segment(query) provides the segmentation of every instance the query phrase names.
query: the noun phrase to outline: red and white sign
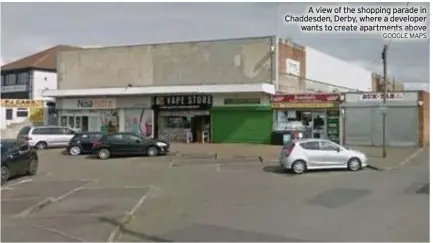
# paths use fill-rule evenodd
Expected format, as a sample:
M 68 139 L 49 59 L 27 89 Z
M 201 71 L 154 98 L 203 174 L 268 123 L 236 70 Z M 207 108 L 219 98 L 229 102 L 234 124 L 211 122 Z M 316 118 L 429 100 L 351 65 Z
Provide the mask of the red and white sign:
M 317 94 L 307 93 L 305 94 L 300 94 L 280 95 L 276 95 L 272 97 L 272 102 L 275 103 L 285 103 L 290 102 L 301 103 L 308 102 L 306 103 L 311 103 L 332 102 L 336 102 L 340 100 L 340 95 L 338 94 L 327 94 L 323 93 Z
M 365 101 L 372 101 L 383 100 L 383 93 L 365 93 L 360 95 L 360 100 Z M 390 100 L 400 100 L 404 99 L 404 93 L 387 93 L 387 99 Z

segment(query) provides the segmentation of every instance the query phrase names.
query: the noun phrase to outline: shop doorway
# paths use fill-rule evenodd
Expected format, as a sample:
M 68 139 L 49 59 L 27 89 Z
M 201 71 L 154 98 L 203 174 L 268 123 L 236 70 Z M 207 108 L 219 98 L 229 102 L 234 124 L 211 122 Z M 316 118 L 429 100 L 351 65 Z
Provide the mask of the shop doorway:
M 89 131 L 89 116 L 61 116 L 61 126 L 66 126 L 80 131 L 85 132 Z
M 315 111 L 313 112 L 312 113 L 312 125 L 313 127 L 312 132 L 313 138 L 324 139 L 327 137 L 326 124 L 326 112 L 324 111 Z
M 208 115 L 199 115 L 197 116 L 193 116 L 191 119 L 191 131 L 193 138 L 193 142 L 198 143 L 209 143 L 210 141 L 210 116 Z

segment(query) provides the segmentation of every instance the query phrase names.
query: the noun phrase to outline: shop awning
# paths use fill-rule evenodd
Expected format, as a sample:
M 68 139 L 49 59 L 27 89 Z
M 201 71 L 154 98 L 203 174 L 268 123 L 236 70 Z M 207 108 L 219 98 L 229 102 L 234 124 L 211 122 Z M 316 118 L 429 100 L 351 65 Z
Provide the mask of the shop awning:
M 207 94 L 230 93 L 264 93 L 274 95 L 275 93 L 275 85 L 268 83 L 259 83 L 255 84 L 233 84 L 229 85 L 225 84 L 219 85 L 192 85 L 170 86 L 158 86 L 136 87 L 108 88 L 78 89 L 46 90 L 42 92 L 43 97 L 84 97 L 107 96 L 119 96 L 142 95 L 152 95 L 175 94 L 181 94 L 185 93 L 190 94 Z

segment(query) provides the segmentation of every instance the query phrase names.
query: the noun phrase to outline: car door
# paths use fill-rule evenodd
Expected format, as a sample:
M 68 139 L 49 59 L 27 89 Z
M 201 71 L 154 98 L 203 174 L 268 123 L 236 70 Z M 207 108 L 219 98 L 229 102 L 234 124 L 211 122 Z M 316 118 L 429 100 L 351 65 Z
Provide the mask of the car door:
M 146 150 L 145 152 L 146 145 L 144 140 L 140 137 L 134 134 L 123 134 L 123 136 L 128 145 L 126 147 L 127 152 L 130 154 L 138 155 L 141 154 L 145 154 Z
M 52 147 L 57 147 L 62 146 L 62 133 L 63 133 L 61 129 L 56 127 L 45 127 L 47 128 L 43 128 L 43 132 L 45 135 L 47 142 L 48 145 Z
M 321 151 L 323 151 L 324 162 L 325 162 L 327 166 L 345 166 L 348 160 L 347 155 L 338 145 L 332 142 L 328 141 L 320 141 L 320 147 Z
M 299 144 L 304 151 L 305 155 L 307 158 L 307 166 L 310 167 L 321 167 L 324 165 L 323 152 L 320 150 L 320 146 L 318 141 L 306 141 L 308 142 L 303 142 Z
M 34 142 L 34 146 L 35 145 L 39 142 L 43 142 L 47 143 L 48 147 L 56 146 L 55 145 L 55 141 L 53 138 L 52 132 L 51 132 L 50 128 L 46 127 L 38 127 L 33 129 L 31 137 Z
M 59 135 L 60 136 L 59 141 L 59 146 L 67 146 L 72 138 L 74 137 L 76 132 L 71 129 L 67 128 L 60 128 L 61 132 Z
M 107 135 L 107 142 L 113 154 L 126 154 L 129 152 L 128 149 L 128 143 L 124 138 L 122 134 L 111 134 Z
M 28 165 L 26 158 L 26 153 L 22 152 L 20 152 L 20 148 L 17 144 L 13 144 L 9 147 L 8 152 L 9 157 L 10 155 L 10 168 L 13 174 L 16 175 L 20 175 L 26 172 L 27 171 Z

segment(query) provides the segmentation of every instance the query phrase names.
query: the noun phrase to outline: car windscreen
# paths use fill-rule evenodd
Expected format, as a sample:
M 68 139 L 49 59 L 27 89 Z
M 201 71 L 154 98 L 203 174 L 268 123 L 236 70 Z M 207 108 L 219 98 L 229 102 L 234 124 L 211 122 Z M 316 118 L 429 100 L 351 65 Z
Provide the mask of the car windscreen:
M 18 135 L 28 135 L 28 134 L 31 129 L 31 127 L 24 127 L 19 131 Z

